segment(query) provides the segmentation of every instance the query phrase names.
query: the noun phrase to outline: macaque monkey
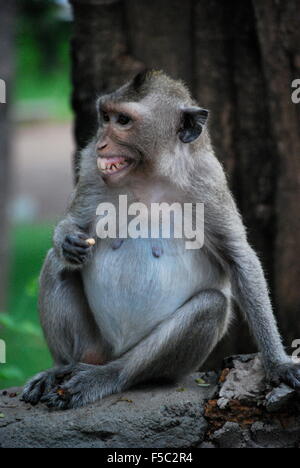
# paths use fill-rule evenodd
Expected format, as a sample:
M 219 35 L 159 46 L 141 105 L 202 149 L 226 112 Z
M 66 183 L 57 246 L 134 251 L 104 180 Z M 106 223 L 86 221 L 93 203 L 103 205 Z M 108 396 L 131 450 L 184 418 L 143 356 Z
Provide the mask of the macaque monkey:
M 261 264 L 247 240 L 244 226 L 227 184 L 223 169 L 214 154 L 207 128 L 208 111 L 197 105 L 184 85 L 161 72 L 145 71 L 114 93 L 101 97 L 97 102 L 99 128 L 96 136 L 82 153 L 79 180 L 67 215 L 55 229 L 53 249 L 48 254 L 41 276 L 40 313 L 43 330 L 55 362 L 55 367 L 39 374 L 24 387 L 23 399 L 33 404 L 44 402 L 50 407 L 64 409 L 80 407 L 149 380 L 173 381 L 198 369 L 204 362 L 227 331 L 232 314 L 232 299 L 236 302 L 244 313 L 261 352 L 267 378 L 276 382 L 282 381 L 294 388 L 300 389 L 300 368 L 286 355 L 275 321 Z M 127 195 L 130 202 L 141 202 L 148 206 L 154 203 L 203 203 L 205 208 L 204 231 L 204 246 L 200 249 L 186 249 L 184 238 L 100 238 L 96 236 L 97 206 L 103 202 L 117 203 L 119 195 Z

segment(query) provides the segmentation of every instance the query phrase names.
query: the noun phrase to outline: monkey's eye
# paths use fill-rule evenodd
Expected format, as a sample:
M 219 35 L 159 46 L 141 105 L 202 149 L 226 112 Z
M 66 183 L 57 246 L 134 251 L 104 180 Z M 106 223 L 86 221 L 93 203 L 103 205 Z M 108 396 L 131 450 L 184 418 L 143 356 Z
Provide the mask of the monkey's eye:
M 110 120 L 109 114 L 107 112 L 103 111 L 102 112 L 102 118 L 104 122 L 109 122 Z
M 117 124 L 125 126 L 125 125 L 129 124 L 129 123 L 131 120 L 131 118 L 125 114 L 119 114 L 117 117 L 117 121 L 116 119 Z

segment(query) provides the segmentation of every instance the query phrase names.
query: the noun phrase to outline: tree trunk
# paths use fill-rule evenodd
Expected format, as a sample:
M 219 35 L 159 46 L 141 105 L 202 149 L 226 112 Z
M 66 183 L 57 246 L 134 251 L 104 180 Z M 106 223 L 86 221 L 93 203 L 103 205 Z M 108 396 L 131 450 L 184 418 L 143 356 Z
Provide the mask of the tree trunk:
M 293 340 L 300 338 L 300 323 L 299 319 L 300 305 L 299 283 L 300 279 L 300 244 L 299 240 L 300 228 L 300 107 L 293 103 L 291 97 L 292 91 L 291 84 L 295 78 L 300 78 L 300 1 L 254 0 L 256 14 L 263 61 L 263 68 L 266 78 L 268 97 L 268 102 L 275 148 L 274 158 L 278 160 L 278 175 L 276 197 L 277 220 L 275 258 L 275 296 L 280 323 L 287 341 L 287 345 L 291 346 Z
M 141 1 L 129 0 L 124 2 L 126 14 L 127 33 L 129 38 L 129 42 L 130 52 L 148 68 L 162 69 L 177 79 L 182 79 L 190 86 L 192 85 L 193 73 L 193 39 L 190 27 L 193 13 L 191 0 L 163 0 Z
M 82 149 L 95 133 L 96 127 L 96 98 L 101 94 L 109 92 L 118 87 L 136 72 L 142 70 L 142 65 L 130 56 L 127 43 L 125 15 L 123 1 L 119 0 L 71 0 L 75 17 L 74 30 L 74 37 L 72 43 L 73 66 L 72 71 L 74 89 L 73 98 L 73 108 L 75 112 L 75 133 L 78 149 Z M 78 168 L 78 151 L 75 158 L 75 167 L 76 173 Z
M 14 18 L 14 1 L 7 2 L 3 0 L 0 1 L 0 42 L 1 46 L 0 51 L 0 79 L 4 80 L 6 87 L 6 103 L 0 103 L 0 217 L 1 221 L 0 240 L 0 313 L 5 306 L 5 302 L 7 289 L 9 238 L 8 204 L 10 188 L 10 148 L 11 124 L 9 120 L 10 96 L 10 91 L 12 83 L 13 69 L 13 64 L 12 60 L 13 54 L 13 41 L 12 32 L 14 28 L 13 22 Z

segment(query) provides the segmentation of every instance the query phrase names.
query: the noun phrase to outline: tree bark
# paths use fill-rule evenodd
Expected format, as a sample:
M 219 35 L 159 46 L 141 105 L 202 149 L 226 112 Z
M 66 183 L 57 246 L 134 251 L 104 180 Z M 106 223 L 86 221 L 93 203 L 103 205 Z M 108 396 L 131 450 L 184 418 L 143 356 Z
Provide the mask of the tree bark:
M 300 110 L 299 105 L 294 104 L 291 99 L 292 90 L 291 85 L 293 80 L 300 77 L 300 30 L 299 26 L 300 14 L 300 2 L 296 0 L 286 2 L 282 0 L 254 0 L 254 5 L 263 60 L 263 68 L 266 80 L 271 124 L 275 146 L 274 160 L 278 160 L 276 200 L 277 228 L 274 269 L 275 273 L 275 291 L 276 303 L 281 326 L 289 347 L 293 340 L 300 337 L 300 323 L 299 319 L 300 303 L 299 281 L 300 277 L 300 244 L 299 240 L 300 226 Z
M 0 51 L 0 79 L 4 80 L 6 84 L 6 103 L 0 104 L 0 217 L 1 221 L 0 240 L 0 313 L 5 306 L 7 294 L 8 269 L 9 253 L 9 231 L 8 204 L 10 189 L 10 171 L 11 173 L 10 150 L 11 128 L 9 109 L 10 109 L 10 93 L 12 85 L 13 71 L 13 41 L 14 5 L 13 1 L 8 2 L 0 0 L 0 42 L 1 46 Z
M 96 108 L 95 103 L 97 96 L 109 92 L 123 84 L 131 76 L 142 69 L 142 64 L 131 57 L 129 53 L 125 25 L 124 5 L 122 0 L 71 0 L 74 13 L 74 34 L 72 44 L 72 52 L 73 64 L 72 73 L 74 89 L 73 98 L 73 108 L 75 112 L 75 133 L 78 149 L 82 149 L 96 132 Z M 75 158 L 75 169 L 77 173 L 79 158 L 78 151 Z
M 191 26 L 193 12 L 191 0 L 162 0 L 145 1 L 127 0 L 125 3 L 127 32 L 129 39 L 129 45 L 131 53 L 139 60 L 142 61 L 147 68 L 162 69 L 175 78 L 184 80 L 190 86 L 192 85 L 193 73 L 193 40 Z
M 269 116 L 264 79 L 261 64 L 260 48 L 257 38 L 255 16 L 251 0 L 240 1 L 231 0 L 222 5 L 216 0 L 205 3 L 197 1 L 195 22 L 197 26 L 195 30 L 196 96 L 201 105 L 210 109 L 211 113 L 210 129 L 217 156 L 224 163 L 230 183 L 248 231 L 249 241 L 259 253 L 271 283 L 273 263 L 274 199 L 276 165 L 272 156 L 272 142 L 269 126 Z M 250 337 L 248 327 L 239 316 L 238 327 L 233 328 L 231 335 L 219 348 L 221 355 L 253 350 L 253 343 Z M 213 356 L 219 355 L 217 350 Z
M 193 23 L 194 33 L 194 92 L 199 104 L 210 110 L 209 124 L 214 146 L 217 154 L 226 167 L 228 175 L 232 178 L 236 167 L 236 161 L 234 143 L 235 105 L 235 95 L 233 71 L 233 53 L 235 39 L 233 25 L 229 20 L 235 16 L 235 0 L 228 0 L 224 6 L 217 0 L 212 0 L 208 2 L 195 2 Z

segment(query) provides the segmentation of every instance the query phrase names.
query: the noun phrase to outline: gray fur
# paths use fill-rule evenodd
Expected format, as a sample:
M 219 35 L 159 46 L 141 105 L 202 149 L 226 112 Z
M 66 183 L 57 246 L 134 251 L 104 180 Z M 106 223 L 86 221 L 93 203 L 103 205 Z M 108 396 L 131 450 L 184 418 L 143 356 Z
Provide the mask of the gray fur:
M 41 277 L 40 311 L 42 324 L 56 367 L 37 376 L 25 386 L 23 399 L 34 404 L 41 400 L 51 407 L 62 408 L 78 407 L 150 379 L 174 379 L 198 369 L 227 330 L 231 315 L 231 296 L 235 299 L 243 311 L 261 351 L 268 379 L 280 380 L 300 389 L 300 370 L 285 353 L 273 314 L 266 283 L 259 260 L 247 241 L 245 229 L 228 187 L 224 172 L 212 149 L 205 121 L 200 136 L 188 144 L 181 142 L 177 134 L 182 127 L 182 111 L 197 106 L 182 83 L 174 81 L 162 73 L 148 72 L 111 95 L 98 99 L 99 132 L 82 154 L 80 176 L 68 214 L 55 231 L 53 248 L 48 255 Z M 131 201 L 154 202 L 200 202 L 205 204 L 205 244 L 202 250 L 185 250 L 183 240 L 174 239 L 98 240 L 96 246 L 85 245 L 86 238 L 95 237 L 96 209 L 100 202 L 116 202 L 120 194 L 127 194 Z M 97 158 L 110 148 L 134 159 L 132 169 L 115 184 L 103 179 L 97 167 Z M 107 112 L 133 112 L 133 124 L 123 131 L 113 123 L 106 124 L 101 117 L 103 109 Z

